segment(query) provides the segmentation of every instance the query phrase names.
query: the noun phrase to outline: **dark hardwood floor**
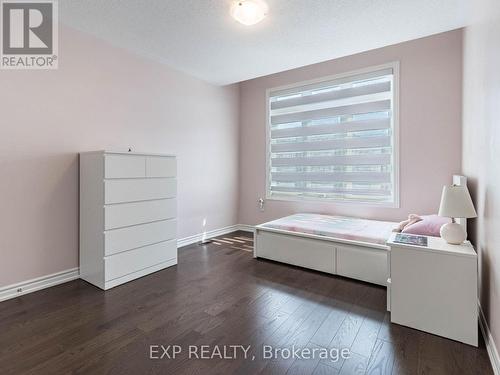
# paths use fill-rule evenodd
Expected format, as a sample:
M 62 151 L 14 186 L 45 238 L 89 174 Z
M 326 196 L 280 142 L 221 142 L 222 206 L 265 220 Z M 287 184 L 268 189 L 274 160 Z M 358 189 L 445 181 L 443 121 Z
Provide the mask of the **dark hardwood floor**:
M 221 238 L 210 244 L 189 246 L 179 249 L 179 265 L 104 292 L 80 280 L 68 283 L 0 303 L 0 374 L 183 374 L 492 374 L 484 343 L 477 348 L 389 323 L 389 314 L 385 311 L 386 293 L 384 288 L 348 279 L 306 270 L 268 261 L 252 259 L 252 240 L 247 233 L 238 232 Z M 335 361 L 318 357 L 312 359 L 262 359 L 263 344 L 283 348 L 299 347 L 313 350 L 350 348 L 350 359 Z M 247 360 L 240 351 L 236 359 L 189 359 L 189 345 L 209 345 L 208 350 L 225 345 L 252 345 Z M 179 345 L 183 351 L 174 359 L 150 359 L 150 345 Z M 164 354 L 161 349 L 154 356 Z

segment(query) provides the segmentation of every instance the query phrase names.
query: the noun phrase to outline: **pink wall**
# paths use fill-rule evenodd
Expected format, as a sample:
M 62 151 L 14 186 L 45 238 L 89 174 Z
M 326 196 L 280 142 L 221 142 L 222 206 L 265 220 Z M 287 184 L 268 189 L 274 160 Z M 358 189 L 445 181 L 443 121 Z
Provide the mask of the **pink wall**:
M 238 114 L 239 86 L 216 87 L 111 46 L 94 38 L 67 28 L 60 30 L 60 68 L 56 71 L 0 71 L 0 139 L 0 194 L 2 198 L 0 221 L 0 287 L 78 266 L 78 152 L 99 149 L 125 149 L 130 145 L 136 150 L 178 154 L 179 216 L 179 238 L 237 223 L 238 147 Z
M 474 8 L 478 13 L 474 15 L 477 20 L 474 24 L 466 28 L 464 34 L 463 142 L 463 173 L 469 177 L 469 186 L 479 217 L 469 225 L 470 236 L 478 252 L 479 258 L 479 277 L 480 302 L 497 348 L 500 349 L 500 203 L 500 61 L 500 3 L 496 0 L 482 0 L 476 2 Z
M 442 185 L 451 182 L 451 175 L 461 171 L 461 115 L 462 73 L 462 30 L 457 30 L 425 38 L 321 63 L 243 82 L 240 87 L 240 191 L 239 222 L 245 224 L 256 224 L 297 212 L 314 212 L 366 217 L 375 219 L 400 220 L 410 213 L 435 213 L 438 208 Z M 266 89 L 385 63 L 400 60 L 400 209 L 382 208 L 347 204 L 296 202 L 269 200 L 265 203 L 265 212 L 260 212 L 257 202 L 259 197 L 265 197 L 265 173 Z

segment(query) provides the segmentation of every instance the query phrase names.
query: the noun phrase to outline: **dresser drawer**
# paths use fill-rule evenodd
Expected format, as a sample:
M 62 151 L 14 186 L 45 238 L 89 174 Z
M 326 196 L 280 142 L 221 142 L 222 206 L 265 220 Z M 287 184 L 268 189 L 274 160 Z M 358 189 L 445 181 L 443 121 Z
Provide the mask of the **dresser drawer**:
M 176 240 L 170 240 L 121 253 L 109 256 L 104 258 L 105 274 L 105 281 L 112 280 L 147 268 L 169 260 L 177 258 L 177 247 Z
M 146 223 L 173 218 L 176 216 L 176 198 L 169 198 L 171 199 L 166 199 L 147 201 L 119 204 L 115 205 L 105 206 L 105 230 Z
M 146 159 L 146 177 L 176 177 L 176 159 L 173 157 L 149 156 Z
M 146 176 L 146 156 L 126 155 L 113 155 L 105 154 L 105 178 L 142 178 Z
M 132 226 L 124 228 L 109 230 L 104 233 L 105 243 L 105 256 L 123 251 L 136 248 L 171 239 L 176 238 L 176 220 L 165 220 L 151 223 Z
M 141 179 L 119 180 L 105 180 L 105 204 L 129 202 L 159 199 L 172 198 L 176 196 L 176 180 L 171 178 L 163 178 L 159 179 Z

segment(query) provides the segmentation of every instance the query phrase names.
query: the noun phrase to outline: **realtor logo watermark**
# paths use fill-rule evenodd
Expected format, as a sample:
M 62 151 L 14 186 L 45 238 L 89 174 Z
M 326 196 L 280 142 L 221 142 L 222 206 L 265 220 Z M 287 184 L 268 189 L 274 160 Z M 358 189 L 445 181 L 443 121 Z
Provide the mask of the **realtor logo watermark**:
M 57 69 L 58 65 L 58 9 L 56 0 L 22 1 L 24 0 L 0 0 L 0 11 L 1 29 L 0 68 L 5 69 Z
M 351 356 L 350 348 L 342 348 L 302 347 L 293 345 L 286 347 L 277 347 L 269 345 L 262 345 L 259 352 L 252 351 L 252 345 L 190 345 L 186 348 L 180 345 L 160 345 L 149 345 L 149 359 L 154 360 L 175 360 L 182 357 L 189 359 L 197 359 L 210 360 L 214 359 L 233 360 L 241 359 L 253 361 L 258 358 L 264 360 L 286 360 L 290 359 L 299 360 L 313 360 L 317 359 L 329 361 L 335 363 L 344 360 L 348 360 Z

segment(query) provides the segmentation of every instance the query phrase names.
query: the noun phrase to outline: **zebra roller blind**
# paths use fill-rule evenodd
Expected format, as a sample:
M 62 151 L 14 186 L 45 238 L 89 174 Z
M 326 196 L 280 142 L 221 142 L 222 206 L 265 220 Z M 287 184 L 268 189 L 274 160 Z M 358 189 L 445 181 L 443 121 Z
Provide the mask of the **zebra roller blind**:
M 396 158 L 394 112 L 394 96 L 395 66 L 354 75 L 283 89 L 270 90 L 268 96 L 269 114 L 268 125 L 268 198 L 312 198 L 395 205 L 397 198 Z

